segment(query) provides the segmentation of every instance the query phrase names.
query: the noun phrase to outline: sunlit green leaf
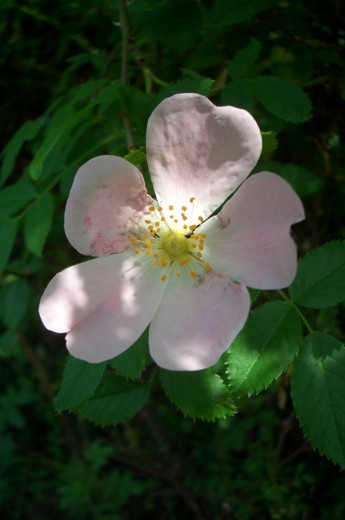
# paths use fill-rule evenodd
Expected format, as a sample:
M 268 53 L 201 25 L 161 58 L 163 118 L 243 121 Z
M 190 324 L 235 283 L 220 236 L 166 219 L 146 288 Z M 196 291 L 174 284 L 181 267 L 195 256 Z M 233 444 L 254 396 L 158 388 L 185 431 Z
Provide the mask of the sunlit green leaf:
M 232 415 L 236 414 L 236 409 L 231 399 L 231 395 L 222 378 L 210 369 L 206 370 L 193 372 L 177 372 L 161 370 L 161 383 L 166 394 L 172 403 L 185 415 L 195 419 L 200 419 L 210 421 Z
M 258 393 L 269 386 L 290 364 L 298 351 L 301 340 L 301 323 L 298 315 L 292 306 L 285 302 L 271 302 L 255 309 L 250 313 L 249 318 L 245 326 L 233 343 L 226 358 L 227 372 L 232 392 L 238 395 L 249 395 Z

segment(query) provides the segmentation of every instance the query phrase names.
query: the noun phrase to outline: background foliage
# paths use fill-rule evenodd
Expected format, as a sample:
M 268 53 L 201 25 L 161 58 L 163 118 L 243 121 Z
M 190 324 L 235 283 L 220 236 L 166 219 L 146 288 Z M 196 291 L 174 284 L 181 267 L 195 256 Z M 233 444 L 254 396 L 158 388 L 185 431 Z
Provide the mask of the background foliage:
M 343 64 L 345 44 L 344 13 L 342 1 L 316 2 L 278 0 L 134 0 L 128 5 L 108 0 L 91 1 L 3 0 L 0 5 L 1 75 L 2 163 L 0 177 L 0 269 L 1 273 L 0 350 L 2 369 L 0 405 L 0 510 L 4 518 L 69 519 L 195 518 L 200 520 L 221 519 L 342 519 L 345 515 L 343 496 L 345 478 L 338 466 L 345 466 L 345 428 L 335 412 L 343 406 L 344 342 L 344 134 L 345 84 Z M 302 258 L 299 273 L 288 294 L 302 310 L 311 329 L 291 369 L 285 371 L 298 351 L 303 326 L 295 309 L 272 293 L 252 294 L 256 304 L 243 334 L 238 338 L 226 360 L 227 373 L 210 380 L 211 374 L 186 376 L 162 371 L 159 378 L 150 368 L 143 382 L 137 378 L 150 363 L 145 350 L 145 336 L 128 355 L 113 361 L 112 369 L 117 375 L 110 378 L 104 365 L 90 366 L 67 357 L 63 338 L 45 331 L 37 316 L 37 305 L 45 285 L 56 272 L 82 259 L 66 241 L 63 230 L 63 209 L 76 169 L 86 160 L 102 152 L 125 156 L 137 165 L 145 164 L 145 130 L 148 116 L 161 99 L 174 93 L 190 91 L 208 95 L 216 105 L 230 104 L 250 110 L 264 132 L 264 152 L 257 170 L 267 168 L 285 177 L 303 198 L 308 219 L 294 230 Z M 218 407 L 196 409 L 191 389 L 206 396 L 210 389 Z M 286 340 L 285 356 L 276 359 L 267 379 L 262 378 L 275 351 L 274 337 L 279 344 Z M 248 357 L 248 341 L 261 325 L 266 334 Z M 82 417 L 104 424 L 109 423 L 109 405 L 124 423 L 100 428 Z M 330 425 L 331 436 L 320 435 L 319 423 Z M 128 395 L 128 402 L 117 401 L 108 395 Z M 192 421 L 193 414 L 217 422 Z M 334 463 L 312 451 L 310 442 Z M 92 398 L 105 404 L 95 412 Z M 235 399 L 239 414 L 232 417 Z M 233 393 L 223 386 L 229 380 Z M 320 384 L 329 391 L 320 393 Z

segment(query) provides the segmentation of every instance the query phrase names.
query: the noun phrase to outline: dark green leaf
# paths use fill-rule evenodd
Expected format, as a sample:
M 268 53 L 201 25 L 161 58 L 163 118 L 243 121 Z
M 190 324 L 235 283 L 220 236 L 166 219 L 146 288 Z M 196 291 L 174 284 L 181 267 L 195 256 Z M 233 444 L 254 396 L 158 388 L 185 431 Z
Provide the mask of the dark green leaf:
M 256 40 L 252 40 L 247 46 L 237 53 L 231 61 L 228 68 L 229 75 L 235 80 L 242 76 L 246 71 L 255 61 L 260 51 L 261 47 L 260 42 Z
M 308 170 L 303 167 L 293 164 L 284 164 L 275 162 L 260 163 L 260 171 L 270 171 L 278 174 L 290 183 L 295 191 L 302 197 L 316 193 L 322 187 L 322 181 Z
M 328 458 L 345 469 L 345 402 L 344 398 L 345 392 L 345 346 L 333 337 L 324 333 L 316 332 L 308 336 L 293 365 L 291 384 L 291 391 L 296 413 L 305 435 L 312 445 Z
M 312 308 L 324 308 L 333 306 L 345 300 L 345 241 L 333 241 L 313 250 L 302 258 L 299 262 L 297 275 L 289 290 L 291 298 L 299 304 Z
M 32 200 L 37 196 L 37 192 L 35 188 L 31 183 L 26 180 L 22 180 L 10 186 L 1 189 L 0 196 L 0 218 L 2 218 L 13 215 L 17 212 L 23 208 Z
M 106 363 L 91 364 L 73 357 L 69 355 L 66 365 L 60 390 L 57 395 L 54 402 L 57 413 L 66 410 L 74 410 L 88 400 L 94 393 L 101 379 L 106 367 Z
M 312 106 L 308 97 L 299 87 L 280 78 L 268 76 L 262 76 L 254 79 L 253 84 L 257 98 L 263 104 L 265 108 L 275 116 L 280 119 L 287 122 L 300 123 L 310 119 Z
M 236 409 L 231 399 L 230 393 L 221 377 L 210 369 L 206 370 L 194 372 L 174 372 L 165 370 L 161 370 L 161 381 L 165 392 L 172 403 L 185 415 L 195 419 L 200 419 L 210 421 L 220 418 L 224 418 L 236 414 Z
M 148 350 L 148 328 L 137 341 L 127 350 L 115 358 L 110 363 L 110 365 L 117 370 L 120 374 L 126 378 L 130 378 L 134 379 L 139 378 L 142 372 L 151 360 Z
M 246 21 L 251 19 L 258 13 L 266 9 L 271 6 L 274 0 L 216 0 L 214 10 L 212 14 L 212 22 L 222 26 L 228 26 Z
M 0 275 L 6 266 L 12 251 L 14 243 L 16 236 L 18 224 L 16 220 L 7 220 L 0 223 L 0 242 L 1 246 L 0 251 Z
M 113 373 L 106 372 L 93 397 L 81 407 L 78 411 L 83 417 L 99 425 L 105 425 L 116 424 L 128 420 L 141 410 L 146 403 L 149 396 L 150 386 L 148 383 L 129 381 L 120 377 Z
M 256 394 L 269 386 L 289 365 L 298 351 L 301 339 L 301 323 L 298 315 L 292 306 L 285 302 L 272 302 L 264 305 L 252 311 L 244 328 L 234 341 L 227 355 L 226 364 L 231 390 L 237 395 L 247 395 Z
M 1 169 L 0 180 L 0 184 L 3 185 L 6 181 L 10 175 L 13 169 L 15 162 L 17 156 L 23 146 L 24 142 L 35 138 L 38 132 L 43 126 L 43 122 L 40 119 L 35 121 L 26 121 L 15 134 L 6 147 L 3 152 L 3 160 Z
M 30 302 L 31 292 L 28 284 L 25 279 L 19 278 L 4 287 L 5 295 L 4 293 L 3 317 L 4 323 L 12 330 L 16 329 L 24 317 Z
M 50 230 L 52 222 L 54 201 L 53 196 L 49 193 L 45 193 L 34 202 L 26 215 L 24 225 L 24 236 L 28 250 L 38 256 L 41 256 L 42 250 L 47 236 Z
M 254 106 L 254 98 L 250 82 L 246 80 L 238 80 L 232 82 L 225 86 L 221 93 L 220 102 L 221 105 L 229 105 L 245 109 L 251 112 Z

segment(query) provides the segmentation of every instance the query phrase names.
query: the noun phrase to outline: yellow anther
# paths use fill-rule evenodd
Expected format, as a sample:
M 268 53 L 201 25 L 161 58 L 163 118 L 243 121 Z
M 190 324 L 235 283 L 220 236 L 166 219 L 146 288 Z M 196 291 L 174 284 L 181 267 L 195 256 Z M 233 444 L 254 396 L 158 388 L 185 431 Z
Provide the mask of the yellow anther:
M 160 225 L 159 221 L 156 221 L 154 224 L 156 227 Z
M 191 277 L 194 278 L 198 275 L 197 274 L 195 271 L 191 271 L 190 274 Z
M 149 225 L 148 228 L 149 231 L 152 231 L 153 230 L 153 226 L 151 225 Z
M 195 197 L 192 197 L 189 199 L 190 203 L 193 203 L 195 199 Z
M 206 270 L 210 270 L 211 269 L 211 265 L 207 262 L 206 261 L 204 265 L 205 269 Z
M 162 267 L 166 267 L 167 266 L 167 262 L 165 257 L 163 256 L 161 257 L 160 258 L 160 263 Z
M 169 215 L 169 218 L 173 219 L 174 217 L 174 215 Z
M 164 209 L 160 206 L 158 206 L 158 211 L 162 212 L 161 211 Z
M 202 244 L 201 243 L 198 245 L 198 249 L 201 251 L 204 249 Z
M 153 237 L 155 236 L 155 232 L 151 231 L 150 232 L 150 236 Z
M 197 226 L 195 225 L 190 225 L 189 228 L 192 232 L 193 231 L 195 230 Z
M 145 252 L 146 255 L 150 255 L 151 253 L 151 252 L 148 248 Z
M 176 219 L 173 220 L 175 221 L 173 222 L 178 223 L 178 220 Z
M 161 278 L 162 283 L 163 282 L 167 280 L 167 275 L 162 275 Z
M 203 222 L 203 217 L 199 216 L 198 215 L 198 220 L 201 222 Z
M 158 258 L 159 254 L 158 256 L 158 253 L 154 253 L 153 256 L 156 258 Z
M 145 220 L 146 225 L 147 224 L 150 224 L 151 221 L 147 219 L 148 220 Z
M 169 205 L 168 207 L 170 211 L 171 210 L 172 212 L 173 208 L 173 205 Z
M 204 239 L 208 236 L 204 233 L 202 233 L 198 235 L 203 239 Z
M 143 240 L 145 240 L 147 237 L 147 235 L 142 235 L 139 237 Z
M 154 212 L 155 210 L 154 206 L 151 206 L 147 209 L 151 212 Z
M 181 266 L 185 265 L 190 262 L 190 259 L 187 257 L 182 258 L 179 262 L 180 267 Z
M 181 207 L 182 211 L 186 211 L 187 209 L 187 207 L 185 206 L 183 206 Z
M 157 261 L 155 260 L 153 260 L 151 265 L 154 267 L 158 266 L 157 265 Z
M 163 215 L 160 220 L 161 220 L 163 223 L 166 219 Z
M 157 232 L 158 234 L 161 230 L 161 228 L 157 227 Z
M 202 253 L 201 252 L 197 252 L 196 255 L 198 258 L 202 258 Z
M 137 238 L 133 237 L 131 237 L 130 240 L 131 243 L 135 243 L 139 240 Z
M 145 240 L 145 244 L 148 248 L 152 248 L 153 246 L 150 240 Z
M 135 248 L 134 251 L 137 255 L 138 254 L 140 253 L 140 249 L 139 248 Z
M 188 227 L 185 223 L 183 226 L 183 230 L 184 228 L 185 230 L 189 228 Z
M 198 246 L 194 243 L 192 243 L 191 247 L 194 248 L 196 248 Z
M 176 275 L 179 279 L 181 277 L 181 273 L 178 271 L 177 270 Z
M 187 220 L 187 216 L 186 215 L 182 213 L 181 215 L 183 220 L 186 221 Z

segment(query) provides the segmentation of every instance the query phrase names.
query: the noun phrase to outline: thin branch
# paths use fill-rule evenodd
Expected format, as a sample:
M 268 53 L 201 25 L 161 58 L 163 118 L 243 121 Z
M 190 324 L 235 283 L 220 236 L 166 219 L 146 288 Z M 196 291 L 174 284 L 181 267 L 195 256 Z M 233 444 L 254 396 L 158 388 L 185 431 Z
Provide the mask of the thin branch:
M 120 25 L 122 37 L 122 46 L 121 69 L 121 82 L 124 84 L 129 84 L 128 71 L 129 50 L 130 34 L 129 24 L 128 21 L 127 4 L 126 0 L 119 0 Z M 123 114 L 123 119 L 125 130 L 128 149 L 132 149 L 137 147 L 133 136 L 130 121 L 127 115 Z

